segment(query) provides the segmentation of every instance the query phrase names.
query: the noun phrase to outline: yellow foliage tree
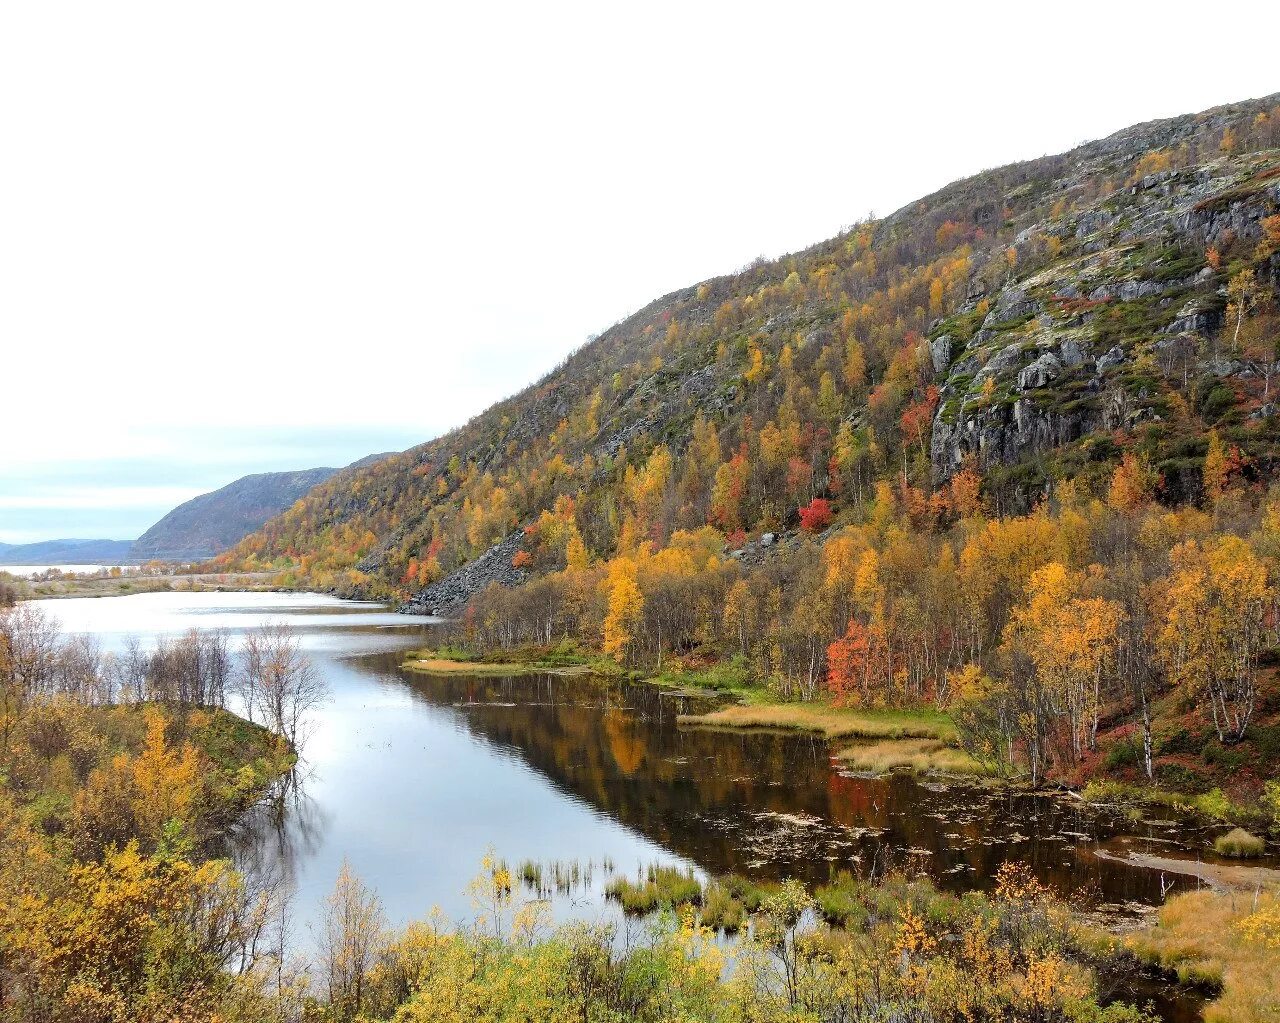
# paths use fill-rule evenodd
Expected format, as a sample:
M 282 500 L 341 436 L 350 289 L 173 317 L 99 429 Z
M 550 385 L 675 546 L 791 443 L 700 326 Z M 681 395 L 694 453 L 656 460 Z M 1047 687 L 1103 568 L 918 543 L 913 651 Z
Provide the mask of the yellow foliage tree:
M 643 614 L 644 599 L 637 580 L 637 564 L 632 558 L 621 557 L 613 560 L 609 565 L 604 584 L 607 596 L 607 611 L 603 625 L 603 652 L 620 663 L 624 661 L 634 637 L 634 631 Z

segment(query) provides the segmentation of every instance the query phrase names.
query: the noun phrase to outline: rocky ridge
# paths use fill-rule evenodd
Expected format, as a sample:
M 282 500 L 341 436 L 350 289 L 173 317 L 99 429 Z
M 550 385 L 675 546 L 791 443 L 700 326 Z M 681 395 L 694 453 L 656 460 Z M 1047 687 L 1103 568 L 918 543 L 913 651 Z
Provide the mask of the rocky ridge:
M 1254 243 L 1262 237 L 1261 220 L 1280 211 L 1280 156 L 1273 151 L 1147 176 L 1073 216 L 1026 228 L 1011 250 L 1019 265 L 1034 244 L 1056 253 L 1049 263 L 993 289 L 976 288 L 956 314 L 936 324 L 927 339 L 940 390 L 930 452 L 935 479 L 946 479 L 970 456 L 983 468 L 1010 466 L 1098 432 L 1125 430 L 1163 421 L 1170 412 L 1157 384 L 1157 370 L 1218 378 L 1256 376 L 1274 368 L 1241 358 L 1225 358 L 1207 343 L 1221 322 L 1226 301 L 1227 269 L 1205 265 L 1205 251 L 1223 237 Z M 1280 285 L 1280 254 L 1270 257 L 1270 286 Z M 1092 170 L 1083 165 L 1076 178 L 1086 181 Z

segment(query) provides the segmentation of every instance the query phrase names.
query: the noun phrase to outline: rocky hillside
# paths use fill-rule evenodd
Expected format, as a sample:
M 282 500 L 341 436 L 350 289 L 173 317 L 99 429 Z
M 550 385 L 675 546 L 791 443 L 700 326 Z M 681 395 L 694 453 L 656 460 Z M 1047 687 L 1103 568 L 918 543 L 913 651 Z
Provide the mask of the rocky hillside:
M 232 546 L 292 505 L 316 486 L 331 478 L 339 470 L 324 467 L 298 471 L 254 474 L 243 477 L 215 491 L 194 498 L 171 510 L 135 542 L 130 555 L 136 560 L 197 560 L 211 557 Z
M 353 593 L 407 596 L 451 576 L 521 528 L 526 532 L 519 569 L 532 573 L 564 566 L 566 536 L 579 535 L 590 557 L 605 557 L 645 540 L 660 548 L 677 531 L 713 525 L 735 550 L 756 535 L 794 530 L 817 500 L 838 518 L 858 515 L 879 484 L 891 486 L 906 506 L 943 521 L 953 511 L 948 483 L 958 470 L 971 468 L 992 511 L 1024 511 L 1067 478 L 1097 492 L 1125 451 L 1138 451 L 1162 474 L 1164 499 L 1197 498 L 1210 430 L 1232 449 L 1235 469 L 1254 481 L 1271 478 L 1278 424 L 1271 401 L 1280 239 L 1280 95 L 1134 127 L 1064 154 L 998 168 L 953 184 L 879 221 L 862 223 L 814 247 L 667 295 L 605 331 L 541 380 L 447 435 L 375 465 L 338 474 L 221 558 L 222 566 L 281 568 L 291 581 Z
M 1265 241 L 1266 223 L 1280 208 L 1280 167 L 1274 151 L 1223 157 L 1198 165 L 1132 176 L 1121 190 L 1021 231 L 1010 250 L 1047 244 L 1056 258 L 989 291 L 977 287 L 957 311 L 930 331 L 930 354 L 940 381 L 940 402 L 932 429 L 931 454 L 935 479 L 949 476 L 972 454 L 987 474 L 1017 476 L 1033 491 L 1044 484 L 1046 457 L 1078 471 L 1081 459 L 1106 464 L 1117 452 L 1111 436 L 1141 434 L 1158 454 L 1169 500 L 1195 497 L 1204 427 L 1225 423 L 1249 449 L 1257 475 L 1269 478 L 1273 468 L 1275 431 L 1269 421 L 1275 414 L 1268 377 L 1274 372 L 1276 338 L 1269 323 L 1236 338 L 1234 315 L 1224 331 L 1233 280 L 1245 266 L 1222 255 L 1222 246 L 1254 252 Z M 1257 306 L 1280 285 L 1280 248 L 1252 267 Z M 1096 159 L 1083 161 L 1061 186 L 1065 191 L 1087 189 L 1101 171 Z

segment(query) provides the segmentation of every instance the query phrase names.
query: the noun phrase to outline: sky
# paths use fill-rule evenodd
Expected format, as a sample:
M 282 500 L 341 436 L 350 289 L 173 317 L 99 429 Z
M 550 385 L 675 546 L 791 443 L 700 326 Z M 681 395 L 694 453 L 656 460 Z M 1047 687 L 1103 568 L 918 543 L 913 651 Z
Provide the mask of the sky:
M 662 293 L 821 241 L 868 214 L 881 215 L 980 169 L 1063 150 L 1135 123 L 1280 90 L 1274 51 L 1280 3 L 1040 4 L 614 3 L 238 2 L 203 3 L 0 3 L 0 541 L 137 536 L 174 504 L 250 472 L 345 464 L 371 452 L 403 449 L 439 434 L 541 376 L 578 345 Z M 1206 18 L 1223 27 L 1211 43 L 1196 34 Z

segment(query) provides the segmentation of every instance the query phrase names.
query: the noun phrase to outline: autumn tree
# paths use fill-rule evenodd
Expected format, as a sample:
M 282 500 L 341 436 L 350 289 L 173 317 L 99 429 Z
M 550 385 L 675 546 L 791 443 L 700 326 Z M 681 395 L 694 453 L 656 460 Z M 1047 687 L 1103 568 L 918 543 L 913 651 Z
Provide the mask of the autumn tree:
M 1247 318 L 1257 306 L 1264 294 L 1253 269 L 1246 268 L 1241 270 L 1230 279 L 1227 289 L 1227 300 L 1226 319 L 1232 323 L 1232 352 L 1240 351 L 1241 333 Z
M 1153 589 L 1161 610 L 1155 647 L 1171 682 L 1194 702 L 1207 701 L 1215 729 L 1221 742 L 1241 740 L 1252 718 L 1257 699 L 1258 658 L 1263 644 L 1264 617 L 1275 595 L 1268 584 L 1266 567 L 1245 540 L 1228 535 L 1202 541 L 1188 540 L 1172 551 L 1173 573 Z
M 830 525 L 833 517 L 833 510 L 830 502 L 822 498 L 816 498 L 807 505 L 799 509 L 800 528 L 806 533 L 813 534 L 820 533 Z
M 851 619 L 844 636 L 830 644 L 827 654 L 828 666 L 828 687 L 835 701 L 840 704 L 864 699 L 868 691 L 869 657 L 870 644 L 867 629 L 855 619 Z
M 711 521 L 727 532 L 732 532 L 744 528 L 744 502 L 749 481 L 749 467 L 745 450 L 740 450 L 716 470 L 711 502 Z
M 1130 512 L 1139 510 L 1149 504 L 1153 499 L 1159 484 L 1159 475 L 1145 458 L 1132 452 L 1126 452 L 1112 476 L 1107 497 L 1108 504 L 1117 511 Z
M 1063 750 L 1072 763 L 1079 759 L 1085 747 L 1094 743 L 1101 704 L 1103 677 L 1111 667 L 1122 613 L 1118 604 L 1108 599 L 1086 595 L 1086 575 L 1068 570 L 1060 562 L 1051 562 L 1030 575 L 1027 604 L 1015 607 L 1003 635 L 1003 646 L 1009 655 L 1026 659 L 1033 668 L 1027 709 L 1032 718 L 1028 745 L 1034 778 L 1047 758 L 1054 736 L 1050 733 L 1055 718 L 1065 718 L 1070 742 Z
M 962 519 L 968 519 L 980 513 L 982 509 L 981 487 L 982 483 L 981 476 L 971 460 L 966 460 L 965 464 L 953 475 L 949 485 L 952 510 Z
M 621 663 L 625 660 L 634 638 L 634 632 L 640 621 L 644 607 L 644 599 L 637 581 L 637 567 L 633 558 L 619 557 L 610 562 L 603 586 L 607 595 L 607 612 L 604 620 L 602 648 L 605 654 Z
M 295 630 L 283 623 L 264 625 L 246 635 L 241 652 L 240 691 L 245 710 L 251 721 L 259 714 L 276 733 L 294 745 L 299 743 L 307 715 L 328 700 L 328 687 L 302 649 Z
M 386 924 L 380 901 L 353 872 L 349 861 L 344 858 L 333 890 L 326 899 L 317 936 L 320 960 L 321 977 L 326 989 L 329 1003 L 337 1018 L 345 1023 L 360 1014 L 370 973 Z

